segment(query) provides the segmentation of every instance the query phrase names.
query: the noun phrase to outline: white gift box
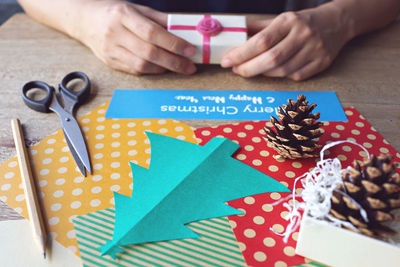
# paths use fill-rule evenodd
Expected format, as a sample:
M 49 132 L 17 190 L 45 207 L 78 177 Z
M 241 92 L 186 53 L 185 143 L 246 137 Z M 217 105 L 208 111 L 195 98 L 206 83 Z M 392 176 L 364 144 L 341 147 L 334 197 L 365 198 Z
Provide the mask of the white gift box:
M 305 257 L 330 266 L 369 267 L 375 267 L 379 266 L 390 267 L 400 266 L 400 247 L 395 245 L 341 228 L 333 226 L 324 221 L 318 220 L 304 215 L 301 223 L 296 249 L 296 253 Z
M 207 15 L 192 15 L 170 14 L 168 16 L 168 31 L 194 45 L 197 49 L 196 55 L 190 58 L 194 63 L 213 64 L 220 64 L 222 58 L 227 51 L 246 42 L 247 38 L 246 16 Z M 218 30 L 214 31 L 210 34 L 204 27 L 209 27 L 211 24 L 211 28 L 216 25 L 220 26 Z

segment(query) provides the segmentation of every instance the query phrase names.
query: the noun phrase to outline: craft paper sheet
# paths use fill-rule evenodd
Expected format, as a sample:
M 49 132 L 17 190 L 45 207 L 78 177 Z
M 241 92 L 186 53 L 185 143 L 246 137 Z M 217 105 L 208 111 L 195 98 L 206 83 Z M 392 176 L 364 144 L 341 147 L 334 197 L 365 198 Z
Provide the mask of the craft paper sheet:
M 116 261 L 109 256 L 100 256 L 100 252 L 97 248 L 103 245 L 112 238 L 115 213 L 113 208 L 104 210 L 77 217 L 74 221 L 75 228 L 82 260 L 85 266 L 191 266 L 247 266 L 239 249 L 230 225 L 226 217 L 216 218 L 201 221 L 189 224 L 189 228 L 202 234 L 200 238 L 147 243 L 136 245 L 132 245 L 124 247 L 124 253 L 117 254 Z
M 105 119 L 104 115 L 108 104 L 104 104 L 78 119 L 83 132 L 87 139 L 87 143 L 92 165 L 93 173 L 84 178 L 78 170 L 66 143 L 61 130 L 45 138 L 38 144 L 29 148 L 33 171 L 38 181 L 39 190 L 51 236 L 61 244 L 77 253 L 78 251 L 72 221 L 76 216 L 107 208 L 114 205 L 113 191 L 127 195 L 131 193 L 132 187 L 132 176 L 129 161 L 147 168 L 150 160 L 150 143 L 144 132 L 149 131 L 196 143 L 194 136 L 193 129 L 187 125 L 174 120 L 125 120 Z M 23 189 L 16 156 L 0 165 L 0 199 L 26 218 L 28 218 Z
M 56 267 L 77 267 L 82 266 L 81 259 L 72 252 L 66 249 L 56 241 L 49 242 L 45 260 L 38 246 L 33 237 L 32 228 L 30 224 L 27 220 L 12 220 L 10 221 L 4 221 L 0 222 L 0 263 L 2 267 L 28 267 L 26 266 L 43 267 L 49 266 Z
M 287 202 L 288 193 L 272 193 L 253 196 L 228 202 L 230 205 L 243 211 L 245 215 L 232 216 L 228 217 L 247 263 L 251 266 L 291 266 L 305 262 L 303 257 L 295 255 L 295 249 L 299 231 L 293 233 L 286 244 L 282 242 L 282 237 L 272 232 L 270 228 L 279 233 L 283 232 L 288 223 L 284 218 L 288 213 L 287 209 L 282 206 L 283 202 Z M 277 160 L 272 157 L 276 152 L 266 144 L 262 137 L 263 133 L 262 129 L 266 122 L 259 122 L 247 122 L 231 124 L 214 127 L 199 128 L 195 132 L 201 144 L 208 142 L 211 138 L 216 136 L 225 137 L 239 144 L 242 148 L 236 154 L 236 158 L 270 176 L 279 181 L 292 190 L 294 179 L 315 166 L 317 159 L 297 160 Z M 325 122 L 322 128 L 325 132 L 319 143 L 324 144 L 328 141 L 334 141 L 347 139 L 357 142 L 367 148 L 370 153 L 378 154 L 383 153 L 390 153 L 394 155 L 397 166 L 397 171 L 400 171 L 400 153 L 396 152 L 380 134 L 353 108 L 346 108 L 345 112 L 349 122 Z M 328 157 L 338 157 L 341 161 L 343 166 L 348 166 L 356 159 L 361 160 L 366 153 L 357 147 L 345 144 L 330 149 Z M 297 183 L 296 193 L 301 193 L 300 183 Z M 272 204 L 281 200 L 285 201 L 273 206 Z
M 117 89 L 114 92 L 111 102 L 106 114 L 106 118 L 157 118 L 223 120 L 268 120 L 270 116 L 276 114 L 277 107 L 283 103 L 287 103 L 287 99 L 296 99 L 299 94 L 305 94 L 310 103 L 315 103 L 318 105 L 313 112 L 321 112 L 321 121 L 346 121 L 347 119 L 335 92 L 331 91 L 301 92 L 295 91 L 248 91 L 232 90 L 228 91 L 214 90 L 153 90 L 149 89 L 141 90 L 125 90 Z

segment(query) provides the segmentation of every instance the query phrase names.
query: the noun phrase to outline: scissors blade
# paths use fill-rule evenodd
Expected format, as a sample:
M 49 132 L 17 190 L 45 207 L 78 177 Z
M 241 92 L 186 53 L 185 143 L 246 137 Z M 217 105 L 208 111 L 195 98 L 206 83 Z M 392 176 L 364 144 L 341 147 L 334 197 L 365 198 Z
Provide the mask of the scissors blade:
M 61 120 L 62 126 L 63 131 L 67 142 L 71 152 L 78 166 L 81 169 L 80 163 L 84 165 L 90 174 L 92 173 L 91 168 L 90 160 L 87 149 L 86 144 L 79 125 L 72 113 L 67 111 L 62 107 L 58 101 L 56 94 L 53 94 L 53 98 L 51 103 L 49 109 L 57 113 Z M 76 155 L 80 159 L 76 161 Z M 84 177 L 86 173 L 81 171 Z
M 63 128 L 63 130 L 65 138 L 66 141 L 70 151 L 79 169 L 83 176 L 87 177 L 86 173 L 86 170 L 78 155 L 77 154 L 65 132 Z
M 81 162 L 86 168 L 90 174 L 92 173 L 90 161 L 87 150 L 86 144 L 84 140 L 83 136 L 78 123 L 74 117 L 70 113 L 64 112 L 67 114 L 59 114 L 62 120 L 62 126 L 66 139 L 68 139 L 73 149 L 69 149 L 77 155 Z M 78 168 L 79 165 L 77 161 Z

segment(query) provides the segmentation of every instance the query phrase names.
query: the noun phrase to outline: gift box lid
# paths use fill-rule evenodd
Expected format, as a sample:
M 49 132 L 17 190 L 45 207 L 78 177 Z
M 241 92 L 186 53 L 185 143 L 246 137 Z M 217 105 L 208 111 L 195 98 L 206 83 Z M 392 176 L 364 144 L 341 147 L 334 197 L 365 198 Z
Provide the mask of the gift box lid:
M 351 266 L 374 267 L 379 266 L 392 267 L 399 266 L 400 260 L 400 247 L 392 244 L 328 224 L 327 222 L 315 219 L 308 216 L 303 216 L 296 248 L 296 253 L 300 255 L 322 263 L 334 266 Z

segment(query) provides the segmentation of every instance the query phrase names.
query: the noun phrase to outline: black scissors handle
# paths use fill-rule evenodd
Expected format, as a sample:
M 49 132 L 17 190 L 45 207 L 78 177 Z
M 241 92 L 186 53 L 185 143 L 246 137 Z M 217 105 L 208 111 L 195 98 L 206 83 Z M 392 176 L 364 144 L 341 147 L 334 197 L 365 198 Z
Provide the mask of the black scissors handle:
M 41 112 L 46 112 L 44 113 L 50 112 L 49 107 L 51 104 L 54 92 L 54 88 L 44 82 L 38 81 L 32 81 L 25 84 L 22 89 L 22 97 L 25 104 L 32 109 Z M 28 95 L 28 91 L 35 88 L 46 92 L 46 94 L 44 98 L 40 100 L 35 100 L 29 97 Z
M 70 101 L 70 107 L 69 112 L 71 112 L 76 103 L 83 103 L 89 98 L 90 94 L 90 81 L 86 74 L 82 72 L 71 72 L 64 77 L 59 85 L 59 90 L 63 97 L 67 97 Z M 54 87 L 51 86 L 44 82 L 40 81 L 32 81 L 25 84 L 22 89 L 22 97 L 25 104 L 32 109 L 41 112 L 50 112 L 49 108 L 52 102 L 55 91 Z M 28 92 L 32 89 L 38 89 L 44 91 L 46 94 L 44 98 L 40 100 L 35 100 L 29 97 Z M 71 81 L 76 79 L 81 80 L 85 83 L 82 89 L 78 91 L 74 91 L 68 88 L 68 83 Z
M 62 94 L 64 94 L 75 101 L 77 103 L 83 104 L 89 97 L 90 95 L 90 87 L 91 89 L 90 81 L 88 77 L 85 73 L 75 71 L 77 72 L 72 72 L 68 74 L 64 77 L 59 85 L 59 89 Z M 68 86 L 69 82 L 76 79 L 81 80 L 84 82 L 84 86 L 81 90 L 77 91 L 70 90 Z

